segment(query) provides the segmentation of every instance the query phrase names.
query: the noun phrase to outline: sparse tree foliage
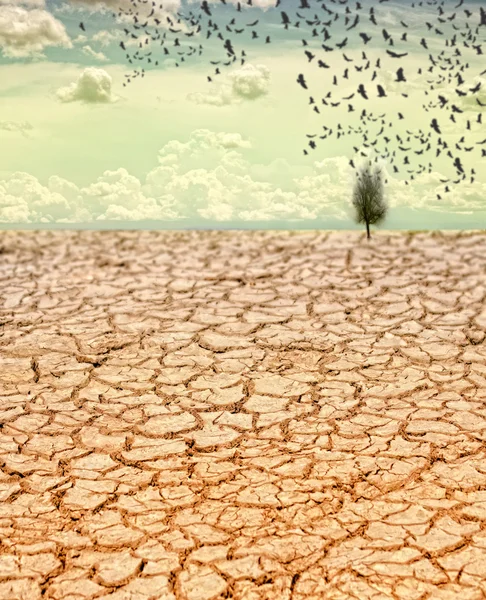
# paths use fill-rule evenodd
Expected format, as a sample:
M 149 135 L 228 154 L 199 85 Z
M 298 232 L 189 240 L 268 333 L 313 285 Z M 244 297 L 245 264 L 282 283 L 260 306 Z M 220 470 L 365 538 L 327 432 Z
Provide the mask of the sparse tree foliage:
M 387 213 L 388 207 L 384 199 L 384 188 L 383 177 L 381 169 L 377 164 L 375 170 L 371 171 L 371 162 L 362 168 L 358 174 L 353 193 L 352 203 L 355 209 L 355 219 L 358 224 L 366 223 L 367 239 L 370 240 L 370 224 L 377 224 L 385 218 Z

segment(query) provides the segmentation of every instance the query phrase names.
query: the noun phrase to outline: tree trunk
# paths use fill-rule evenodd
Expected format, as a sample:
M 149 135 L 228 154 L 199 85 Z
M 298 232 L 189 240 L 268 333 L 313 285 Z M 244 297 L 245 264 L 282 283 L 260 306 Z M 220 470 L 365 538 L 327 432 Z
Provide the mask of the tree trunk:
M 366 222 L 367 238 L 369 241 L 370 237 L 370 231 L 369 224 L 370 223 Z

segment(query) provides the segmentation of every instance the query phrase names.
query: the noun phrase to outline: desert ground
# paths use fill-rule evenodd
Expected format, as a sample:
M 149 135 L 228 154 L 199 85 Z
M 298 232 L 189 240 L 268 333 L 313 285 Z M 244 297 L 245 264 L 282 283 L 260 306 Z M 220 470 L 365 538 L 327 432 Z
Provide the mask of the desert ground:
M 363 232 L 198 231 L 1 231 L 0 236 L 0 600 L 210 600 L 223 599 L 250 600 L 477 600 L 486 598 L 486 232 L 373 232 L 369 242 Z

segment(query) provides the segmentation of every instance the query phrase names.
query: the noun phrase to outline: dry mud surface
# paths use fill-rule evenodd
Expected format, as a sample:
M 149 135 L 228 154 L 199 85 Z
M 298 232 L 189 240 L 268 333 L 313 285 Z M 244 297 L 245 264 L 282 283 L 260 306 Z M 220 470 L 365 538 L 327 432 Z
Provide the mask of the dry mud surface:
M 33 232 L 1 232 L 0 277 L 0 600 L 204 600 L 431 599 L 470 600 L 486 597 L 486 233 L 375 233 L 369 243 L 361 232 Z

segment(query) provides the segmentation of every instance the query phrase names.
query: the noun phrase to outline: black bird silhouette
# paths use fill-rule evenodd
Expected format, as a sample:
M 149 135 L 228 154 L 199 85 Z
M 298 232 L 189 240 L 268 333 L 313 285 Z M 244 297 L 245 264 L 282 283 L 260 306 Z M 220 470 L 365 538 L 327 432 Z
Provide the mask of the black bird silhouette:
M 355 59 L 349 59 L 351 58 L 347 57 L 345 53 L 343 53 L 343 58 L 344 58 L 346 62 L 351 62 Z
M 314 57 L 315 59 L 315 55 L 313 54 L 309 51 L 305 51 L 305 55 L 307 56 L 309 64 L 311 62 Z
M 437 119 L 433 118 L 431 122 L 431 126 L 440 136 L 441 134 L 441 132 L 438 124 Z
M 486 26 L 486 10 L 482 7 L 480 7 L 480 26 Z
M 290 24 L 290 21 L 288 16 L 287 13 L 286 13 L 282 11 L 281 13 L 282 19 L 282 21 L 285 27 L 285 29 L 288 29 L 288 25 Z
M 379 96 L 377 97 L 387 97 L 384 88 L 380 85 L 378 83 L 377 87 Z
M 335 45 L 339 48 L 342 49 L 347 43 L 348 38 L 346 38 L 340 43 Z M 300 0 L 303 1 L 305 0 Z
M 457 157 L 456 157 L 453 163 L 457 170 L 458 170 L 462 173 L 464 173 L 464 172 L 460 159 Z
M 359 15 L 356 15 L 353 24 L 346 29 L 348 31 L 352 29 L 357 26 L 357 25 L 359 21 Z
M 203 0 L 203 1 L 201 4 L 201 9 L 209 16 L 211 16 L 211 13 L 208 4 L 207 0 Z
M 428 49 L 427 43 L 426 42 L 424 38 L 422 38 L 420 44 L 421 45 L 426 49 Z
M 397 82 L 406 82 L 406 79 L 404 75 L 404 71 L 402 67 L 401 67 L 397 70 L 396 75 L 397 73 Z
M 396 58 L 400 58 L 408 55 L 408 53 L 403 53 L 399 54 L 394 52 L 387 49 L 386 52 L 392 57 Z
M 365 89 L 363 84 L 360 84 L 358 87 L 358 92 L 364 99 L 368 99 L 368 97 Z
M 330 66 L 325 63 L 321 60 L 318 60 L 318 66 L 321 68 L 330 68 Z
M 372 38 L 365 33 L 360 33 L 359 36 L 363 39 L 365 46 Z
M 304 78 L 303 74 L 299 74 L 297 81 L 304 89 L 308 89 L 307 85 Z

